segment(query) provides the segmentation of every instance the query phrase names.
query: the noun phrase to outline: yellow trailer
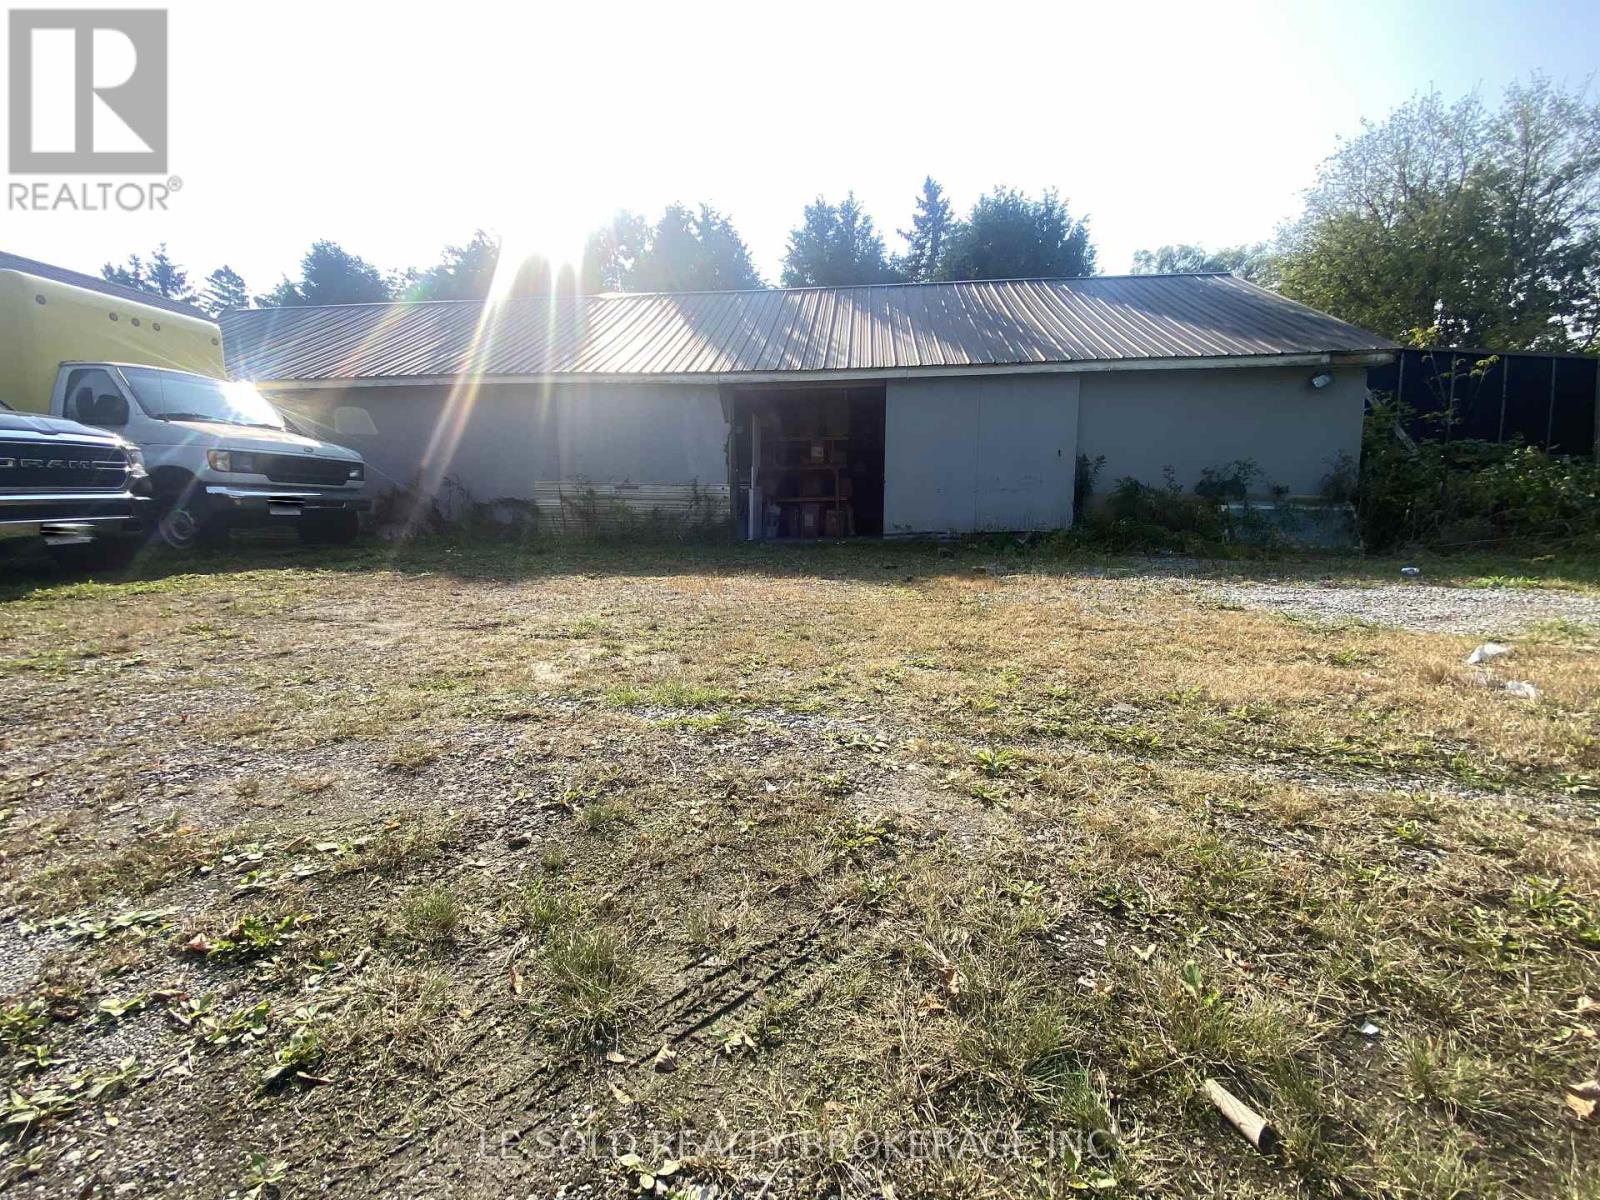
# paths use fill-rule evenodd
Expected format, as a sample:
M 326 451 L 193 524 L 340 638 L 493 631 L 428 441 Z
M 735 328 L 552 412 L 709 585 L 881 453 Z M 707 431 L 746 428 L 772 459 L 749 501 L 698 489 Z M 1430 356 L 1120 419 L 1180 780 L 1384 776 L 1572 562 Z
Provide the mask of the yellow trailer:
M 79 361 L 123 363 L 183 370 L 219 379 L 226 377 L 220 329 L 214 322 L 10 269 L 0 270 L 0 400 L 21 411 L 47 412 L 61 363 Z

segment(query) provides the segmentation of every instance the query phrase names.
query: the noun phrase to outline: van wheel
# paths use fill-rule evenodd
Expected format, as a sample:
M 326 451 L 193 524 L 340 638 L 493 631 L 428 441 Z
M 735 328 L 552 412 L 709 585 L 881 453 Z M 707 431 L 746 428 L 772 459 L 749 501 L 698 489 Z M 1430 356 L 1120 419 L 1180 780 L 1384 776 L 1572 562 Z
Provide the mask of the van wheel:
M 297 533 L 302 542 L 309 545 L 346 545 L 355 541 L 359 533 L 360 526 L 358 514 L 348 509 L 303 514 L 297 525 Z
M 157 520 L 155 532 L 160 541 L 170 548 L 182 552 L 188 552 L 203 546 L 215 546 L 223 544 L 227 538 L 227 526 L 206 512 L 203 497 L 189 495 L 176 497 L 166 506 Z

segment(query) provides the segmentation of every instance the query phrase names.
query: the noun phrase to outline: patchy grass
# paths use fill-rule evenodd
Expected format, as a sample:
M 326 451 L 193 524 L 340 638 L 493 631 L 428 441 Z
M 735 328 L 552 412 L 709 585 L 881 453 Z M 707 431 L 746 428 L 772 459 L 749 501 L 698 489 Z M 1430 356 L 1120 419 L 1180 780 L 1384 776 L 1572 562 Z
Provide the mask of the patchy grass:
M 1477 639 L 1306 620 L 1206 602 L 1125 560 L 1074 564 L 1004 542 L 952 550 L 913 545 L 730 549 L 474 544 L 316 552 L 262 546 L 233 557 L 146 561 L 131 578 L 15 583 L 0 606 L 0 691 L 13 718 L 0 735 L 0 895 L 8 921 L 0 1026 L 7 1094 L 0 1174 L 15 1195 L 147 1189 L 149 1162 L 168 1163 L 170 1193 L 404 1194 L 428 1176 L 472 1196 L 548 1187 L 620 1195 L 656 1171 L 666 1187 L 781 1196 L 892 1193 L 900 1197 L 1182 1194 L 1423 1197 L 1595 1195 L 1600 1132 L 1568 1103 L 1566 1087 L 1594 1077 L 1600 1022 L 1600 651 L 1593 626 L 1557 617 L 1505 635 L 1536 703 L 1482 687 L 1460 661 Z M 1425 578 L 1479 586 L 1593 587 L 1593 565 L 1529 556 L 1423 561 Z M 1244 561 L 1209 567 L 1228 577 L 1391 579 L 1400 564 Z M 1203 1100 L 1213 1077 L 1272 1119 L 1283 1149 L 1259 1156 Z M 716 1130 L 786 1134 L 785 1149 L 751 1138 L 707 1146 Z M 595 1137 L 593 1154 L 552 1149 L 572 1129 Z M 912 1134 L 919 1153 L 885 1154 L 883 1139 Z
M 408 936 L 419 943 L 435 944 L 453 941 L 464 917 L 462 902 L 454 890 L 444 886 L 437 886 L 418 891 L 406 897 L 401 905 L 401 917 L 403 928 Z

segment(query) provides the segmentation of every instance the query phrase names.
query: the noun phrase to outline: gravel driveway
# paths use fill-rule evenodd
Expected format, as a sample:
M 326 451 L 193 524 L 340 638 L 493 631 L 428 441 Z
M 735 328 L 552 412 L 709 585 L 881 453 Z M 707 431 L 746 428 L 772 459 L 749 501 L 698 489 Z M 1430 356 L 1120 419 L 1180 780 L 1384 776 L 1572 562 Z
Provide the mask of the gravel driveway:
M 1600 628 L 1600 594 L 1529 588 L 1468 588 L 1422 583 L 1395 583 L 1368 587 L 1282 582 L 1212 584 L 1195 580 L 1202 593 L 1223 602 L 1328 620 L 1354 619 L 1427 632 L 1487 635 L 1511 633 L 1543 620 L 1562 619 Z

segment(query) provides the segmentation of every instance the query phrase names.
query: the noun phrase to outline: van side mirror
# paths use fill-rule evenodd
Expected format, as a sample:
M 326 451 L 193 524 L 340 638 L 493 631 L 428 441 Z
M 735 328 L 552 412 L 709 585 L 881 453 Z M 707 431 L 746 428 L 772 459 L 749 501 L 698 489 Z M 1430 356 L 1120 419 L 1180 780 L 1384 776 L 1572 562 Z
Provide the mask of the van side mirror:
M 94 397 L 92 418 L 89 423 L 100 427 L 117 428 L 125 426 L 129 418 L 129 408 L 125 398 L 116 394 L 101 394 Z

